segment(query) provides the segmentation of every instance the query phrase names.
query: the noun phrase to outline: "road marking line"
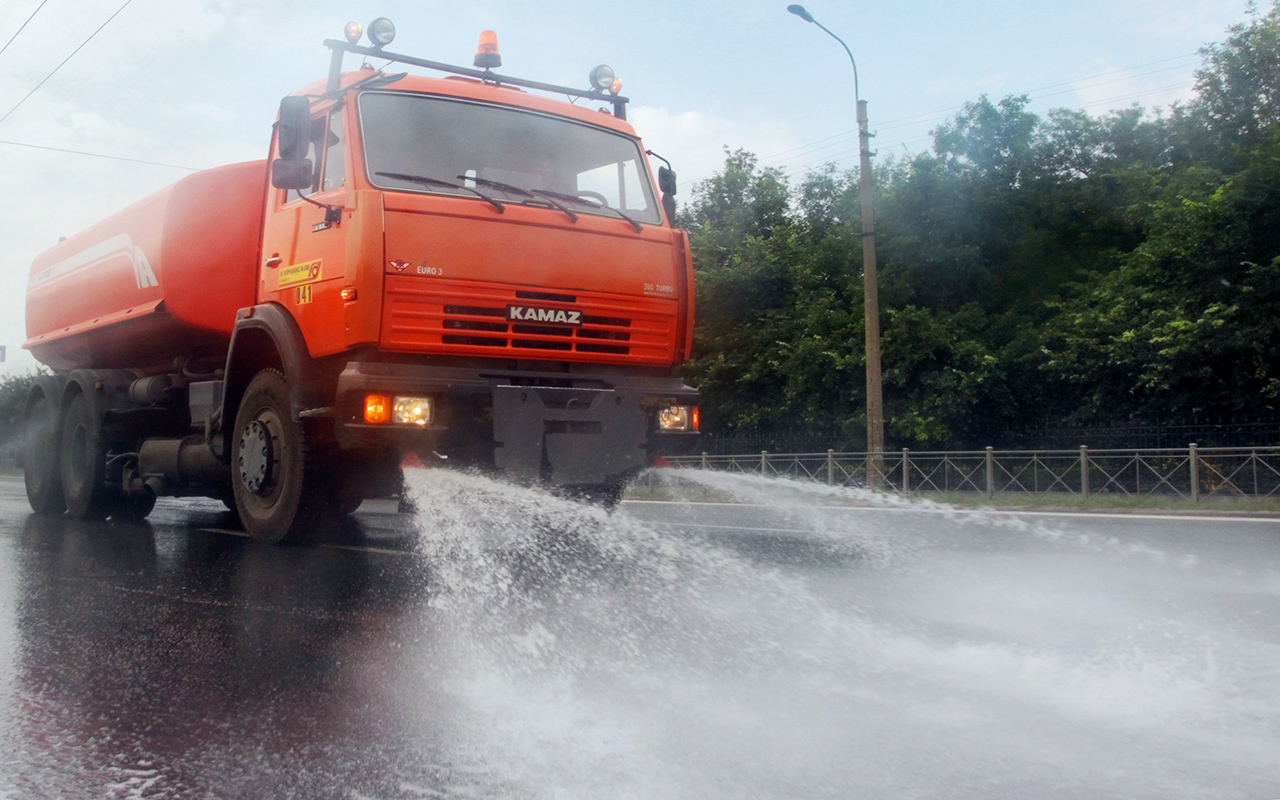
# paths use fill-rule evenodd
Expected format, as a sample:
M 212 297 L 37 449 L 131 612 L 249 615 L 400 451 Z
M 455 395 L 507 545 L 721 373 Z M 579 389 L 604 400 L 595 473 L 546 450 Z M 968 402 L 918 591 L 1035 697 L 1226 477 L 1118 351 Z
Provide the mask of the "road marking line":
M 230 530 L 229 529 L 207 528 L 200 528 L 196 530 L 203 532 L 230 535 L 245 538 L 251 538 L 247 532 Z
M 426 554 L 411 551 L 395 550 L 384 548 L 349 545 L 321 544 L 317 548 L 326 549 L 347 550 L 347 551 L 372 553 L 386 555 L 419 558 L 426 558 Z
M 342 545 L 322 543 L 314 546 L 318 549 L 333 549 L 389 555 L 424 558 L 424 554 L 411 551 L 393 550 L 384 548 L 347 545 Z M 202 532 L 231 535 L 243 538 L 253 538 L 245 532 L 214 528 L 198 528 Z
M 729 530 L 735 532 L 749 531 L 762 532 L 778 532 L 807 534 L 813 533 L 813 529 L 798 529 L 751 527 L 742 527 L 730 525 L 717 525 L 693 523 L 666 522 L 656 521 L 646 521 L 650 524 L 666 526 L 679 527 L 707 528 L 721 530 Z

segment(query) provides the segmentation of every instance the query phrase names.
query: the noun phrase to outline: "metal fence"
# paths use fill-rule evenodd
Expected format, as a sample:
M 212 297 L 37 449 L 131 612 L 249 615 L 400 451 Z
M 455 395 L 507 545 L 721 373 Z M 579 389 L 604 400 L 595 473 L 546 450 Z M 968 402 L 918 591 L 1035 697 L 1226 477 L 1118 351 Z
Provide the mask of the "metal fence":
M 749 455 L 703 455 L 667 457 L 676 468 L 692 468 L 808 479 L 832 485 L 883 488 L 906 493 L 979 493 L 989 497 L 999 493 L 1048 493 L 1179 496 L 1195 501 L 1212 496 L 1259 497 L 1280 496 L 1280 447 L 1236 447 L 1202 448 L 1192 444 L 1184 448 L 1068 450 L 1017 451 L 988 448 L 982 451 L 909 451 L 887 453 L 877 459 L 864 452 L 842 452 L 773 454 L 766 451 Z
M 951 443 L 951 447 L 969 447 L 979 443 L 992 445 L 999 451 L 1040 451 L 1077 448 L 1082 443 L 1098 449 L 1160 449 L 1195 441 L 1203 446 L 1220 447 L 1280 447 L 1280 415 L 1253 415 L 1231 421 L 1202 421 L 1081 427 L 1039 428 L 973 434 L 979 438 L 966 442 Z M 779 430 L 771 434 L 738 432 L 730 435 L 703 434 L 700 447 L 712 455 L 754 454 L 764 450 L 774 453 L 822 453 L 833 447 L 837 452 L 858 450 L 865 447 L 865 429 L 848 429 Z

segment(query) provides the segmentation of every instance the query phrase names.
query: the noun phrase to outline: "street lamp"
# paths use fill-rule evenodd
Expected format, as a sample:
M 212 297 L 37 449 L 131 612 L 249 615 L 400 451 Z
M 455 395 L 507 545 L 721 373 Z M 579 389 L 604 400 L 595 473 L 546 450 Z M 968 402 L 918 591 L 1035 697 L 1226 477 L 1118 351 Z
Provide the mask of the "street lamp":
M 786 9 L 805 21 L 816 25 L 842 45 L 849 56 L 853 68 L 860 149 L 860 185 L 863 258 L 867 413 L 867 435 L 869 456 L 868 483 L 874 486 L 879 485 L 884 475 L 884 428 L 881 371 L 879 308 L 872 194 L 872 182 L 866 101 L 860 100 L 856 62 L 851 51 L 843 40 L 820 23 L 802 5 L 792 4 Z

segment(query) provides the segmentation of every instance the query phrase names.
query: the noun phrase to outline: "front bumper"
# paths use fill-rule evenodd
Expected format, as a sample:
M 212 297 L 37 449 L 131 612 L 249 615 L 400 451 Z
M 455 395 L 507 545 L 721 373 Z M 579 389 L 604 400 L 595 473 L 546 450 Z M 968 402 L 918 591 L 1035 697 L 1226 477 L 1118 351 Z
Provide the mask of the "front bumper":
M 432 452 L 462 465 L 492 468 L 518 480 L 536 480 L 565 485 L 601 485 L 622 482 L 651 464 L 656 453 L 671 452 L 678 439 L 686 450 L 698 434 L 656 432 L 657 410 L 672 405 L 697 405 L 699 394 L 679 379 L 630 374 L 558 373 L 496 369 L 492 370 L 376 362 L 351 362 L 339 376 L 335 409 L 336 436 L 342 450 L 355 450 L 392 444 L 404 449 Z M 437 404 L 433 423 L 427 426 L 370 424 L 363 419 L 364 396 L 372 392 L 388 395 L 430 395 Z

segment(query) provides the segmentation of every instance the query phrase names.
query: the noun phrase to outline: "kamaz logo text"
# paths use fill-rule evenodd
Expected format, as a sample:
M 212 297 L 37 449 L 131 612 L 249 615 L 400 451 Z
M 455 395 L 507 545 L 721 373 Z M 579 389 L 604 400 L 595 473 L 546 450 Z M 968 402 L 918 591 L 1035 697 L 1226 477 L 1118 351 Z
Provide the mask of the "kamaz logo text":
M 577 325 L 582 324 L 581 311 L 558 309 L 542 308 L 512 305 L 507 307 L 507 319 L 514 321 L 523 321 Z

